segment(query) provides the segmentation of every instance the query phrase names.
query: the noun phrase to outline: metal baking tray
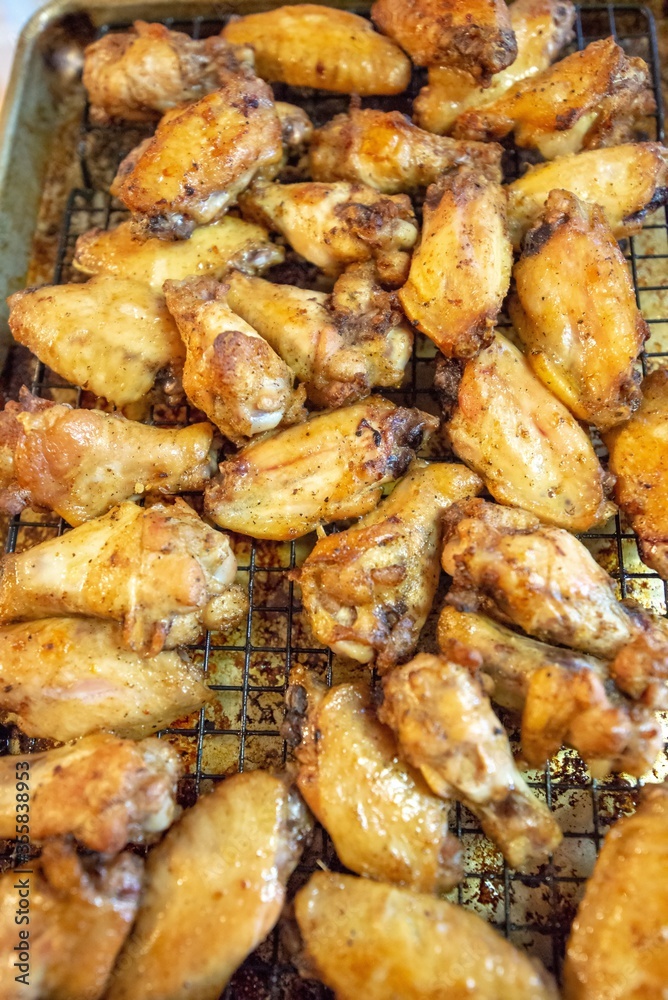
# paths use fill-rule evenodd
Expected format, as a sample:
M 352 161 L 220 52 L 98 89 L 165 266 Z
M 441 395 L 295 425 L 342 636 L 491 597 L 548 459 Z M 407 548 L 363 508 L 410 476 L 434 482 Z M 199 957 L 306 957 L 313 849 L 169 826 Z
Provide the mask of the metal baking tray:
M 80 281 L 70 264 L 76 237 L 91 227 L 115 225 L 125 214 L 106 192 L 120 157 L 146 133 L 132 126 L 101 128 L 90 124 L 78 73 L 83 45 L 103 32 L 124 27 L 134 19 L 159 20 L 199 37 L 218 31 L 229 13 L 266 9 L 280 4 L 254 0 L 220 4 L 186 0 L 158 2 L 56 0 L 35 16 L 22 34 L 0 124 L 0 299 L 28 283 Z M 181 750 L 188 770 L 180 791 L 183 803 L 192 803 L 204 787 L 240 769 L 283 766 L 290 754 L 279 733 L 286 681 L 291 665 L 303 662 L 332 684 L 365 669 L 341 660 L 315 643 L 303 618 L 296 589 L 286 574 L 303 559 L 313 543 L 312 537 L 293 543 L 269 543 L 237 537 L 239 578 L 248 588 L 250 611 L 247 621 L 228 636 L 210 636 L 194 651 L 214 692 L 214 704 L 161 733 Z M 450 897 L 487 918 L 515 943 L 542 959 L 558 976 L 569 926 L 602 839 L 612 822 L 633 808 L 638 782 L 622 775 L 594 782 L 576 753 L 564 750 L 545 770 L 529 772 L 530 783 L 556 813 L 566 837 L 551 862 L 522 875 L 509 870 L 465 808 L 453 807 L 452 826 L 466 848 L 466 876 Z M 648 218 L 642 233 L 624 242 L 639 302 L 652 331 L 641 363 L 646 371 L 664 363 L 668 353 L 668 226 L 664 209 Z M 629 54 L 642 56 L 651 67 L 658 109 L 649 138 L 664 138 L 656 32 L 651 13 L 644 6 L 598 5 L 578 9 L 575 48 L 612 33 Z M 601 563 L 618 580 L 620 592 L 665 615 L 667 586 L 639 561 L 632 531 L 617 517 L 602 530 L 582 536 Z M 227 998 L 301 998 L 331 995 L 322 986 L 300 980 L 283 949 L 277 929 L 243 966 L 223 995 Z M 82 393 L 65 384 L 12 341 L 1 312 L 0 341 L 6 359 L 2 385 L 7 398 L 14 398 L 23 383 L 39 395 L 79 404 Z M 436 412 L 432 391 L 434 347 L 419 337 L 403 389 L 389 393 L 395 400 Z M 65 530 L 62 521 L 28 512 L 0 523 L 7 551 L 23 549 Z M 345 97 L 280 88 L 282 97 L 302 104 L 320 122 L 348 105 Z M 317 865 L 341 868 L 325 833 L 321 829 L 293 878 L 292 889 L 305 881 Z M 13 728 L 0 729 L 0 753 L 30 751 L 35 745 Z M 160 424 L 187 422 L 188 411 L 155 407 L 146 418 Z M 505 164 L 509 177 L 522 166 L 510 150 Z M 648 780 L 662 780 L 668 770 L 666 755 Z M 11 844 L 5 844 L 0 863 L 11 864 Z M 363 14 L 363 3 L 334 3 Z M 397 99 L 376 99 L 374 106 L 397 106 Z M 425 649 L 433 639 L 433 621 L 424 634 Z M 410 110 L 410 100 L 400 99 L 402 110 Z

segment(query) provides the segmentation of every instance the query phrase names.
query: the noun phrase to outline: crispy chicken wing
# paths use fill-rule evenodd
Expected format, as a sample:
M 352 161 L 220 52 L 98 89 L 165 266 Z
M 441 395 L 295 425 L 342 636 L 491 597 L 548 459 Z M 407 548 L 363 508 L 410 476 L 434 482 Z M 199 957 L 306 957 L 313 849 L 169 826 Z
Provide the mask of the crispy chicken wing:
M 515 765 L 506 733 L 494 712 L 479 680 L 462 664 L 453 660 L 421 653 L 408 663 L 394 669 L 383 681 L 384 698 L 378 717 L 395 731 L 401 752 L 407 761 L 421 771 L 430 789 L 447 799 L 457 798 L 477 816 L 485 833 L 498 846 L 511 868 L 523 868 L 532 860 L 544 860 L 555 850 L 561 839 L 560 829 L 547 806 L 533 795 Z
M 285 540 L 301 537 L 324 523 L 365 514 L 375 508 L 381 497 L 383 485 L 403 476 L 421 443 L 439 426 L 435 418 L 419 410 L 396 407 L 389 400 L 372 396 L 361 402 L 311 418 L 305 423 L 268 435 L 220 464 L 219 474 L 205 490 L 205 509 L 209 517 L 218 525 L 258 538 Z
M 234 311 L 249 323 L 275 350 L 304 384 L 309 400 L 315 405 L 335 408 L 365 397 L 375 386 L 396 387 L 401 385 L 413 342 L 412 329 L 403 316 L 395 294 L 384 290 L 378 283 L 374 264 L 368 263 L 350 266 L 337 281 L 331 295 L 276 283 L 234 272 L 228 278 L 227 301 Z
M 295 897 L 295 915 L 304 946 L 298 961 L 303 975 L 317 977 L 334 990 L 337 1000 L 440 1000 L 474 997 L 478 1000 L 558 1000 L 556 986 L 542 967 L 515 948 L 478 915 L 448 901 L 359 878 L 326 872 L 316 872 Z
M 446 429 L 454 452 L 482 477 L 490 493 L 501 503 L 525 508 L 551 523 L 576 531 L 583 531 L 607 519 L 616 508 L 605 497 L 607 481 L 589 437 L 575 419 L 534 374 L 524 356 L 497 331 L 491 344 L 466 363 L 462 373 L 460 363 L 449 361 L 441 364 L 436 379 L 446 410 L 451 415 Z
M 146 868 L 146 887 L 135 926 L 113 974 L 106 1000 L 216 1000 L 241 961 L 264 939 L 279 918 L 284 901 L 286 883 L 301 855 L 303 842 L 311 827 L 304 805 L 285 779 L 257 770 L 230 777 L 197 802 L 169 832 L 149 856 Z
M 110 191 L 132 211 L 138 233 L 163 239 L 181 239 L 189 237 L 196 226 L 213 222 L 222 216 L 254 178 L 274 173 L 282 158 L 281 126 L 269 87 L 259 79 L 247 74 L 227 77 L 222 87 L 176 114 L 172 114 L 161 121 L 153 137 L 132 153 L 120 167 Z
M 668 452 L 666 448 L 666 428 L 668 424 L 668 369 L 659 369 L 649 374 L 643 381 L 640 407 L 627 423 L 608 432 L 603 438 L 610 454 L 609 465 L 616 478 L 615 497 L 620 507 L 630 520 L 638 539 L 638 548 L 642 561 L 668 580 Z
M 461 612 L 446 604 L 441 613 L 438 625 L 438 641 L 446 657 L 455 642 L 479 654 L 486 687 L 492 699 L 504 708 L 520 712 L 522 716 L 521 734 L 523 756 L 531 766 L 540 767 L 565 744 L 573 746 L 588 764 L 595 777 L 603 778 L 611 771 L 622 771 L 640 777 L 652 768 L 662 747 L 662 733 L 654 712 L 642 706 L 630 704 L 614 687 L 606 664 L 598 659 L 538 641 L 517 633 L 478 613 Z
M 7 871 L 0 878 L 0 995 L 5 1000 L 101 1000 L 114 963 L 135 918 L 142 886 L 143 861 L 138 857 L 127 852 L 110 861 L 77 857 L 74 847 L 62 841 L 52 841 L 45 848 L 39 861 L 30 863 L 31 874 Z M 19 925 L 16 917 L 22 898 L 29 900 L 29 925 Z M 25 945 L 25 952 L 16 947 Z
M 457 172 L 447 175 L 428 189 L 424 209 L 424 222 L 420 244 L 413 256 L 407 281 L 398 294 L 405 312 L 416 328 L 426 334 L 448 357 L 470 357 L 491 340 L 495 322 L 509 287 L 512 265 L 512 251 L 507 231 L 505 189 L 476 170 L 460 168 Z
M 301 586 L 303 606 L 311 628 L 319 642 L 326 644 L 338 654 L 364 662 L 373 662 L 383 672 L 412 654 L 432 605 L 439 577 L 439 558 L 442 535 L 441 514 L 452 502 L 476 495 L 484 489 L 481 480 L 462 466 L 452 464 L 415 462 L 387 500 L 348 530 L 320 538 L 296 576 Z
M 135 496 L 153 492 L 174 493 L 202 489 L 215 468 L 215 451 L 212 446 L 213 428 L 205 422 L 182 428 L 158 428 L 98 410 L 85 410 L 37 398 L 22 388 L 18 403 L 9 402 L 0 414 L 0 445 L 2 473 L 0 477 L 0 508 L 14 514 L 27 507 L 53 510 L 73 526 L 105 513 L 114 505 Z
M 270 183 L 256 186 L 240 198 L 241 210 L 245 216 L 282 234 L 299 254 L 328 274 L 336 277 L 351 263 L 375 260 L 382 281 L 393 286 L 400 285 L 405 279 L 409 265 L 409 255 L 418 237 L 418 228 L 409 198 L 405 195 L 386 196 L 365 185 L 342 182 L 325 183 L 306 182 L 293 184 Z
M 505 0 L 468 0 L 464 3 L 453 0 L 375 0 L 371 10 L 372 18 L 381 30 L 398 42 L 417 66 L 447 65 L 467 71 L 482 83 L 488 82 L 492 75 L 502 70 L 513 62 L 517 54 L 517 46 Z
M 29 783 L 30 793 L 30 839 L 33 844 L 48 838 L 72 834 L 81 845 L 89 850 L 107 854 L 117 854 L 128 844 L 150 842 L 171 825 L 178 813 L 175 797 L 177 782 L 183 770 L 179 756 L 167 742 L 152 738 L 138 743 L 105 734 L 87 736 L 74 744 L 30 755 Z M 3 756 L 0 760 L 0 837 L 11 839 L 16 836 L 16 786 L 17 756 Z
M 10 309 L 9 324 L 13 336 L 65 380 L 93 392 L 120 407 L 143 399 L 152 388 L 159 374 L 172 376 L 181 372 L 184 352 L 178 332 L 162 298 L 141 282 L 101 274 L 84 284 L 68 284 L 28 289 L 13 294 L 8 300 Z
M 665 874 L 668 869 L 668 784 L 645 786 L 636 813 L 618 820 L 607 835 L 573 924 L 568 944 L 564 969 L 564 1000 L 659 1000 L 668 991 L 668 883 Z
M 126 649 L 122 642 L 121 628 L 114 623 L 78 618 L 46 618 L 39 621 L 0 627 L 0 719 L 15 722 L 27 736 L 53 739 L 64 742 L 106 729 L 121 737 L 142 738 L 201 708 L 209 697 L 202 672 L 182 653 L 166 650 L 146 659 Z
M 393 732 L 377 720 L 367 683 L 341 684 L 327 690 L 302 666 L 292 670 L 286 701 L 288 708 L 286 720 L 290 737 L 299 743 L 295 751 L 299 764 L 297 786 L 311 810 L 327 831 L 344 866 L 361 875 L 407 886 L 418 891 L 441 893 L 450 890 L 462 877 L 459 841 L 448 833 L 448 804 L 431 793 L 420 774 L 400 760 Z
M 183 385 L 188 399 L 208 416 L 231 441 L 239 446 L 253 436 L 283 425 L 299 422 L 306 416 L 303 406 L 306 390 L 294 387 L 294 373 L 259 333 L 230 308 L 226 287 L 212 278 L 190 278 L 180 282 L 166 281 L 164 288 L 167 305 L 178 327 L 186 348 L 186 357 L 183 373 Z
M 23 552 L 4 556 L 0 568 L 0 622 L 37 619 L 53 615 L 83 615 L 114 620 L 123 625 L 123 638 L 127 647 L 150 655 L 186 642 L 196 642 L 204 628 L 223 628 L 237 621 L 246 610 L 246 596 L 234 581 L 237 564 L 227 536 L 207 526 L 185 502 L 179 499 L 172 505 L 158 504 L 145 508 L 125 502 L 104 515 Z
M 522 257 L 514 269 L 515 291 L 509 302 L 510 317 L 525 349 L 527 360 L 536 374 L 577 418 L 604 430 L 627 419 L 640 402 L 639 377 L 633 368 L 650 330 L 638 309 L 629 268 L 601 208 L 583 203 L 567 191 L 551 191 L 544 212 L 523 241 Z
M 315 132 L 310 149 L 310 169 L 313 180 L 327 182 L 343 180 L 363 183 L 386 194 L 415 191 L 436 182 L 443 173 L 462 165 L 475 167 L 491 179 L 501 183 L 501 148 L 493 144 L 464 142 L 436 136 L 417 127 L 405 116 L 397 111 L 386 112 L 352 107 L 348 113 L 338 115 Z
M 519 81 L 539 73 L 547 68 L 564 45 L 572 39 L 575 9 L 570 0 L 516 0 L 508 7 L 511 26 L 515 34 L 517 47 L 517 57 L 506 69 L 494 74 L 488 86 L 484 87 L 468 72 L 450 65 L 430 66 L 428 73 L 428 85 L 421 90 L 413 105 L 414 119 L 420 127 L 441 135 L 448 132 L 462 112 L 497 99 Z
M 299 87 L 308 87 L 363 96 L 400 93 L 408 87 L 411 74 L 410 62 L 391 40 L 375 32 L 367 19 L 346 11 L 319 5 L 305 3 L 297 5 L 288 5 L 230 20 L 221 34 L 230 43 L 253 46 L 258 75 L 270 81 L 282 82 Z
M 619 238 L 640 231 L 645 214 L 664 205 L 668 199 L 668 151 L 658 142 L 624 144 L 605 149 L 587 151 L 562 157 L 552 162 L 530 168 L 523 176 L 508 186 L 508 215 L 510 232 L 514 247 L 518 250 L 523 235 L 535 224 L 542 213 L 550 192 L 555 189 L 566 189 L 583 201 L 601 206 L 615 237 Z
M 622 48 L 611 38 L 592 42 L 583 50 L 574 53 L 537 75 L 521 80 L 498 98 L 462 112 L 454 124 L 453 135 L 458 138 L 484 141 L 499 140 L 512 132 L 517 146 L 538 150 L 545 159 L 589 149 L 618 144 L 633 138 L 639 119 L 654 112 L 655 103 L 649 69 L 643 58 L 628 58 Z

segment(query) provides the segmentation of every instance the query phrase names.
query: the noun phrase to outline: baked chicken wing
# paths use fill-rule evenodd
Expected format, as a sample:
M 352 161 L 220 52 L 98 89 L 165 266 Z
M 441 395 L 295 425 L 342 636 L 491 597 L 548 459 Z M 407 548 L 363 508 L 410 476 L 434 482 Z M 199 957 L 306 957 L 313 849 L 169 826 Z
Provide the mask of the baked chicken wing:
M 507 231 L 505 189 L 478 171 L 463 168 L 446 176 L 428 189 L 424 209 L 424 220 L 421 241 L 412 258 L 408 280 L 398 293 L 405 312 L 415 327 L 426 334 L 447 357 L 469 357 L 490 341 L 495 323 L 509 286 L 512 266 L 512 251 Z
M 453 135 L 458 138 L 484 141 L 499 140 L 512 132 L 517 146 L 538 150 L 545 159 L 599 147 L 615 145 L 633 138 L 639 119 L 654 112 L 655 104 L 649 68 L 640 57 L 629 58 L 611 37 L 593 42 L 583 50 L 574 53 L 539 74 L 520 81 L 504 94 L 488 103 L 463 111 L 454 124 Z
M 266 80 L 286 83 L 298 87 L 308 87 L 363 96 L 401 93 L 409 86 L 411 72 L 410 61 L 391 40 L 375 32 L 367 19 L 346 11 L 320 5 L 304 3 L 297 5 L 288 5 L 230 20 L 221 34 L 229 43 L 253 46 L 257 73 Z
M 237 564 L 227 536 L 207 526 L 183 500 L 177 500 L 173 505 L 157 504 L 143 509 L 133 503 L 122 503 L 103 516 L 18 554 L 5 555 L 0 566 L 0 622 L 40 619 L 52 615 L 82 615 L 114 620 L 122 624 L 124 641 L 130 649 L 150 654 L 185 643 L 197 641 L 204 628 L 223 628 L 237 621 L 246 610 L 246 596 L 234 581 Z
M 321 538 L 296 575 L 301 587 L 303 604 L 310 626 L 318 641 L 329 646 L 335 653 L 368 663 L 373 662 L 383 672 L 412 654 L 431 608 L 439 578 L 439 558 L 442 535 L 441 514 L 451 503 L 481 493 L 483 486 L 481 480 L 462 466 L 453 464 L 414 462 L 406 476 L 381 505 L 347 530 Z
M 454 453 L 482 477 L 490 493 L 501 503 L 525 508 L 546 521 L 574 531 L 583 531 L 606 520 L 616 509 L 605 497 L 607 481 L 588 435 L 565 407 L 534 374 L 525 357 L 497 331 L 491 344 L 466 363 L 462 372 L 460 362 L 450 361 L 442 362 L 436 378 L 449 419 L 447 431 Z
M 264 939 L 281 915 L 287 880 L 298 861 L 311 824 L 303 804 L 284 778 L 257 770 L 234 776 L 220 783 L 211 794 L 201 797 L 149 855 L 146 870 L 146 885 L 136 923 L 112 977 L 105 1000 L 217 1000 L 240 962 Z
M 337 1000 L 434 1000 L 474 997 L 478 1000 L 558 1000 L 556 985 L 542 967 L 514 947 L 477 914 L 442 899 L 359 878 L 327 872 L 316 872 L 295 897 L 295 916 L 303 944 L 297 961 L 304 976 L 319 978 L 334 991 Z
M 14 337 L 66 381 L 89 390 L 119 407 L 141 400 L 150 392 L 159 374 L 170 377 L 181 372 L 184 350 L 177 329 L 161 297 L 144 284 L 133 280 L 101 275 L 83 284 L 77 283 L 29 289 L 14 293 L 8 300 L 10 309 L 9 324 Z
M 336 277 L 350 264 L 374 259 L 382 282 L 395 286 L 404 281 L 408 271 L 410 252 L 417 240 L 418 230 L 410 199 L 405 195 L 384 195 L 366 185 L 343 182 L 323 183 L 306 182 L 293 184 L 259 184 L 239 198 L 243 215 L 282 234 L 299 254 L 328 274 Z
M 88 619 L 62 617 L 0 627 L 0 717 L 3 722 L 15 722 L 27 736 L 64 742 L 105 730 L 122 737 L 140 739 L 201 708 L 210 697 L 202 672 L 182 653 L 167 650 L 145 659 L 124 647 L 120 625 Z
M 413 112 L 416 123 L 423 128 L 441 135 L 449 132 L 459 115 L 467 110 L 496 100 L 517 83 L 546 69 L 564 46 L 572 38 L 575 9 L 570 0 L 516 0 L 508 7 L 511 26 L 515 34 L 518 55 L 506 69 L 494 74 L 488 86 L 482 86 L 468 71 L 448 65 L 428 67 L 428 85 L 421 90 L 413 105 Z
M 250 74 L 227 77 L 221 88 L 175 114 L 171 114 L 160 122 L 153 137 L 132 153 L 120 166 L 110 191 L 133 213 L 136 231 L 143 235 L 167 239 L 189 238 L 196 226 L 213 222 L 222 216 L 254 178 L 275 172 L 282 158 L 281 126 L 269 86 Z
M 299 422 L 306 416 L 303 406 L 305 389 L 294 389 L 294 373 L 259 333 L 230 308 L 226 287 L 212 278 L 190 278 L 180 282 L 166 281 L 164 288 L 167 304 L 187 349 L 182 379 L 184 390 L 188 399 L 208 416 L 229 439 L 239 445 L 256 435 L 283 425 Z
M 452 888 L 462 877 L 459 841 L 448 833 L 448 804 L 431 793 L 420 774 L 401 761 L 393 732 L 377 720 L 367 683 L 342 684 L 327 690 L 302 666 L 292 669 L 287 697 L 289 737 L 299 744 L 295 751 L 299 764 L 297 786 L 310 809 L 326 829 L 344 866 L 361 875 L 407 886 L 421 892 L 443 893 Z
M 372 396 L 361 402 L 311 418 L 304 423 L 273 433 L 250 445 L 220 465 L 219 474 L 205 490 L 205 511 L 216 524 L 257 538 L 287 540 L 300 537 L 331 521 L 363 515 L 375 508 L 381 497 L 383 485 L 403 476 L 422 443 L 438 426 L 436 418 L 419 410 L 396 407 L 389 400 Z
M 628 419 L 640 402 L 639 375 L 633 370 L 649 330 L 638 308 L 628 266 L 601 208 L 583 203 L 568 191 L 551 191 L 545 210 L 523 241 L 522 257 L 514 269 L 515 291 L 509 302 L 509 312 L 532 370 L 577 418 L 604 430 Z
M 175 797 L 177 781 L 182 771 L 180 757 L 167 742 L 151 738 L 139 743 L 105 734 L 88 736 L 74 744 L 29 755 L 30 837 L 32 844 L 53 837 L 71 835 L 86 849 L 110 855 L 117 854 L 129 843 L 148 843 L 171 825 L 178 813 Z M 17 756 L 3 756 L 0 760 L 0 837 L 11 839 L 16 836 L 16 812 Z

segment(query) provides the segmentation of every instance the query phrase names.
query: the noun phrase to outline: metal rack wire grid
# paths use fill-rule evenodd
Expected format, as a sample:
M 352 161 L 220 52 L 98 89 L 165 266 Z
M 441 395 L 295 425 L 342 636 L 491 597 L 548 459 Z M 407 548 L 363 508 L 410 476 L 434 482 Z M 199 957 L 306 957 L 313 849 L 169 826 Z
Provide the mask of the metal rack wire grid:
M 250 609 L 246 621 L 226 635 L 211 633 L 191 651 L 204 670 L 213 695 L 212 704 L 160 733 L 182 753 L 187 772 L 180 791 L 184 803 L 193 803 L 204 787 L 240 769 L 283 767 L 291 753 L 279 734 L 286 685 L 291 666 L 302 662 L 331 684 L 351 677 L 359 669 L 316 644 L 302 615 L 297 586 L 288 579 L 288 572 L 301 563 L 312 546 L 313 537 L 290 543 L 271 543 L 235 537 L 234 544 L 239 563 L 239 580 L 247 587 Z M 564 751 L 543 770 L 528 772 L 529 783 L 555 813 L 566 836 L 551 861 L 521 875 L 507 867 L 498 851 L 485 839 L 474 817 L 461 806 L 453 807 L 451 822 L 465 849 L 467 874 L 451 898 L 482 915 L 558 975 L 569 927 L 606 830 L 621 815 L 633 809 L 638 782 L 622 775 L 594 782 L 576 752 Z M 71 191 L 63 224 L 54 282 L 82 280 L 71 264 L 76 237 L 93 227 L 111 228 L 126 214 L 106 192 L 119 160 L 146 134 L 141 128 L 95 127 L 84 113 L 78 150 L 85 187 Z M 642 233 L 624 242 L 639 304 L 652 331 L 641 362 L 645 372 L 661 365 L 668 354 L 668 230 L 665 209 L 647 219 Z M 648 138 L 664 139 L 657 40 L 652 15 L 645 7 L 602 5 L 578 9 L 574 49 L 612 34 L 629 55 L 643 56 L 651 69 L 658 108 Z M 639 561 L 633 534 L 618 516 L 602 529 L 582 536 L 596 557 L 618 582 L 620 596 L 631 597 L 665 615 L 667 604 L 666 584 Z M 301 980 L 290 963 L 277 929 L 240 969 L 222 996 L 229 1000 L 331 996 L 322 985 Z M 438 413 L 432 390 L 435 348 L 419 336 L 403 388 L 389 394 L 398 402 Z M 19 551 L 68 529 L 53 517 L 25 513 L 8 521 L 5 551 Z M 86 406 L 95 405 L 94 400 L 61 380 L 35 360 L 28 365 L 30 389 L 39 396 Z M 280 96 L 302 104 L 318 124 L 347 107 L 347 98 L 302 93 L 281 86 Z M 318 864 L 341 870 L 326 834 L 321 828 L 293 878 L 291 890 L 302 884 Z M 188 422 L 188 410 L 155 406 L 143 418 L 164 426 Z M 199 18 L 189 23 L 165 22 L 198 38 L 220 30 L 222 22 Z M 35 744 L 10 727 L 4 730 L 1 752 L 28 752 Z M 510 149 L 506 157 L 507 179 L 522 169 L 521 156 Z M 668 765 L 666 757 L 648 780 L 662 780 Z M 397 99 L 363 102 L 378 107 L 397 106 Z M 417 77 L 403 109 L 407 111 L 420 81 Z M 432 444 L 429 457 L 445 459 Z M 126 26 L 114 23 L 101 30 L 117 30 Z M 5 863 L 11 860 L 11 845 L 6 845 Z

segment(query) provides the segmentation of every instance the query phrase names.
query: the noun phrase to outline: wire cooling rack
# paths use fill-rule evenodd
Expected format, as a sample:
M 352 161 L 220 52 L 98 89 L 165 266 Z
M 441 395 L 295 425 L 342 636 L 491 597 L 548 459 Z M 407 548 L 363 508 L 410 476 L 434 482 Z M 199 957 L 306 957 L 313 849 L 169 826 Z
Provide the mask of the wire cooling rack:
M 293 664 L 305 664 L 330 684 L 357 676 L 361 668 L 341 660 L 315 642 L 302 615 L 297 587 L 288 579 L 288 572 L 302 562 L 314 542 L 313 537 L 290 543 L 255 541 L 238 536 L 233 539 L 239 563 L 239 579 L 248 589 L 250 608 L 247 620 L 227 635 L 212 632 L 191 652 L 203 668 L 214 696 L 212 704 L 159 734 L 181 751 L 187 771 L 180 792 L 183 804 L 192 804 L 207 785 L 241 769 L 283 767 L 291 753 L 279 734 L 287 678 Z M 564 840 L 551 861 L 521 875 L 509 869 L 466 808 L 453 806 L 451 822 L 465 849 L 467 874 L 451 898 L 482 915 L 558 975 L 569 927 L 605 832 L 621 814 L 633 810 L 638 782 L 622 775 L 594 782 L 576 752 L 564 751 L 545 768 L 526 775 L 536 794 L 546 800 L 564 830 Z M 85 112 L 81 123 L 78 153 L 84 186 L 71 191 L 62 225 L 54 282 L 82 280 L 71 264 L 76 237 L 92 227 L 110 228 L 126 217 L 122 207 L 106 193 L 121 157 L 148 133 L 137 127 L 94 127 Z M 645 372 L 661 365 L 668 354 L 668 226 L 664 209 L 649 218 L 642 232 L 623 243 L 632 272 L 638 302 L 652 331 L 641 362 Z M 581 49 L 592 41 L 612 34 L 628 54 L 642 56 L 651 68 L 658 109 L 647 137 L 663 139 L 663 115 L 656 33 L 652 15 L 645 7 L 603 5 L 578 8 L 574 47 Z M 618 516 L 602 529 L 582 537 L 602 565 L 618 581 L 620 596 L 632 597 L 661 614 L 667 613 L 666 585 L 639 561 L 633 534 Z M 290 963 L 277 929 L 240 969 L 223 995 L 228 1000 L 331 996 L 322 985 L 301 980 Z M 95 405 L 95 399 L 68 385 L 18 347 L 12 354 L 4 380 L 14 394 L 24 381 L 36 395 L 84 406 Z M 388 393 L 396 402 L 438 412 L 433 392 L 434 347 L 419 336 L 403 388 Z M 19 551 L 67 529 L 59 520 L 27 511 L 7 523 L 5 551 Z M 346 98 L 281 87 L 278 96 L 303 105 L 318 125 L 347 106 Z M 293 890 L 319 865 L 341 869 L 327 835 L 320 829 L 291 882 Z M 141 418 L 162 426 L 186 423 L 192 417 L 187 408 L 152 407 Z M 0 729 L 0 752 L 29 752 L 36 744 L 11 728 Z M 198 38 L 220 30 L 221 22 L 199 18 L 188 23 L 164 21 Z M 364 101 L 365 106 L 398 107 L 409 112 L 411 101 L 422 81 L 416 76 L 407 98 Z M 522 170 L 522 155 L 508 149 L 505 160 L 507 180 Z M 430 443 L 429 458 L 448 458 L 438 441 Z M 648 780 L 662 780 L 668 766 L 666 756 Z M 11 860 L 10 843 L 3 854 L 5 864 Z M 101 31 L 116 30 L 126 25 L 112 24 Z M 434 627 L 425 629 L 427 645 Z

